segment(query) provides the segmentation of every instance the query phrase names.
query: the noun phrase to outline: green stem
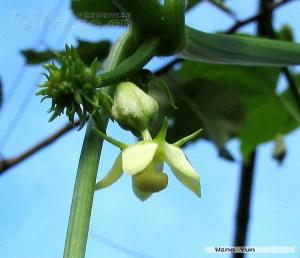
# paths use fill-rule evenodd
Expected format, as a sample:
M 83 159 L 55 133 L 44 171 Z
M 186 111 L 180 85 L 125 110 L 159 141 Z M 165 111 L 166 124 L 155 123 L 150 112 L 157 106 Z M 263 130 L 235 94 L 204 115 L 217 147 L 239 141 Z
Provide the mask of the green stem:
M 143 41 L 135 52 L 128 58 L 117 66 L 114 70 L 104 73 L 99 76 L 100 85 L 101 87 L 109 85 L 120 82 L 125 80 L 129 77 L 140 71 L 158 52 L 159 47 L 160 43 L 160 38 L 150 38 Z
M 152 140 L 152 138 L 150 133 L 148 129 L 145 129 L 141 131 L 141 138 L 144 140 Z
M 132 21 L 138 28 L 141 33 L 145 36 L 150 36 L 157 35 L 157 31 L 160 31 L 162 22 L 162 7 L 157 0 L 144 0 L 140 1 L 132 0 L 115 0 L 115 4 L 116 2 L 120 9 L 123 9 L 123 13 L 125 11 L 130 13 Z
M 82 149 L 75 184 L 71 209 L 68 227 L 67 237 L 65 245 L 64 258 L 82 258 L 85 256 L 85 252 L 88 234 L 88 230 L 89 226 L 92 207 L 94 191 L 99 160 L 100 156 L 97 154 L 102 147 L 103 141 L 100 141 L 91 130 L 95 123 L 90 122 L 87 130 Z M 107 123 L 106 119 L 106 122 L 100 126 L 105 129 Z
M 159 54 L 166 55 L 172 55 L 183 47 L 185 34 L 185 0 L 164 0 L 163 15 L 164 17 L 163 22 L 162 33 L 163 41 L 161 45 L 161 53 Z
M 95 128 L 94 129 L 95 133 L 102 139 L 105 140 L 115 146 L 121 149 L 122 150 L 123 150 L 128 147 L 128 145 L 117 140 L 107 135 L 99 130 Z
M 63 258 L 84 258 L 86 247 L 94 194 L 94 190 L 103 141 L 93 132 L 92 128 L 96 126 L 105 133 L 108 121 L 108 119 L 101 111 L 102 119 L 96 119 L 100 116 L 95 116 L 96 121 L 90 120 L 82 148 L 74 189 L 72 202 L 67 233 Z M 137 42 L 134 32 L 129 31 L 115 44 L 110 53 L 106 67 L 106 71 L 112 70 L 121 62 L 126 58 L 131 55 L 137 46 L 136 42 Z M 111 86 L 110 88 L 111 92 L 113 89 Z

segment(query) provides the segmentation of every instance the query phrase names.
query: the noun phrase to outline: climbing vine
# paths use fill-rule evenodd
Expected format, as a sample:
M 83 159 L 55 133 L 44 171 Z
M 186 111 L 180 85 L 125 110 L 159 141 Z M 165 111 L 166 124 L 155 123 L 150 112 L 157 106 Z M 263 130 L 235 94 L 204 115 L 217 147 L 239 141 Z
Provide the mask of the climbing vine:
M 155 97 L 150 94 L 152 86 L 159 84 L 160 94 L 165 94 L 171 107 L 177 112 L 172 90 L 150 71 L 144 70 L 144 66 L 155 56 L 178 56 L 186 60 L 217 64 L 261 66 L 272 66 L 277 67 L 300 64 L 300 45 L 291 42 L 223 34 L 210 34 L 196 30 L 185 25 L 185 0 L 165 0 L 163 4 L 155 0 L 134 1 L 130 0 L 117 0 L 110 4 L 106 3 L 102 6 L 108 12 L 113 8 L 121 13 L 129 13 L 131 18 L 128 29 L 112 47 L 106 61 L 102 64 L 95 58 L 88 67 L 74 48 L 66 46 L 66 51 L 57 56 L 58 63 L 45 65 L 46 82 L 41 85 L 37 94 L 43 99 L 50 98 L 52 102 L 49 112 L 51 113 L 50 122 L 64 113 L 73 124 L 76 116 L 80 118 L 81 128 L 88 123 L 78 168 L 65 247 L 64 258 L 84 258 L 94 192 L 109 186 L 126 173 L 132 176 L 133 191 L 139 199 L 144 201 L 153 194 L 165 189 L 168 184 L 168 175 L 163 172 L 164 162 L 169 165 L 177 179 L 186 187 L 200 197 L 201 193 L 200 176 L 188 161 L 180 147 L 199 135 L 201 129 L 171 144 L 166 139 L 168 124 L 168 116 L 164 119 L 157 134 L 153 133 L 152 126 L 161 107 Z M 100 181 L 96 182 L 97 171 L 104 139 L 121 150 L 112 168 Z M 138 139 L 138 144 L 123 143 L 106 134 L 106 128 L 109 120 L 117 122 L 125 130 L 131 131 Z M 182 96 L 189 100 L 183 91 Z M 190 106 L 193 110 L 193 101 Z

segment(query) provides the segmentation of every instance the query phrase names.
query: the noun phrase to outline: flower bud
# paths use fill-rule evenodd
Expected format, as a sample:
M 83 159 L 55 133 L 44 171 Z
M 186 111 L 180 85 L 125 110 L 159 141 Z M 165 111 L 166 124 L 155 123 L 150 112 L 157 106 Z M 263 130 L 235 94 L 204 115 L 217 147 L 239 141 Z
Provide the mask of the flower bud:
M 141 131 L 147 128 L 152 119 L 156 114 L 158 110 L 159 106 L 155 99 L 148 95 L 137 86 L 130 82 L 122 82 L 117 86 L 114 97 L 114 103 L 112 109 L 112 114 L 114 119 L 120 124 L 126 128 L 135 131 Z
M 35 94 L 43 96 L 42 100 L 49 98 L 52 100 L 52 105 L 49 111 L 53 113 L 49 121 L 51 121 L 65 112 L 71 122 L 74 123 L 74 116 L 77 115 L 80 119 L 81 125 L 83 126 L 87 119 L 88 115 L 96 112 L 102 104 L 99 99 L 102 97 L 103 93 L 97 89 L 98 81 L 97 71 L 100 65 L 96 58 L 88 68 L 87 68 L 81 59 L 76 49 L 66 46 L 66 50 L 64 54 L 59 56 L 58 59 L 60 65 L 52 64 L 48 64 L 44 66 L 47 69 L 48 73 L 44 75 L 48 78 L 46 82 L 39 86 L 40 90 Z

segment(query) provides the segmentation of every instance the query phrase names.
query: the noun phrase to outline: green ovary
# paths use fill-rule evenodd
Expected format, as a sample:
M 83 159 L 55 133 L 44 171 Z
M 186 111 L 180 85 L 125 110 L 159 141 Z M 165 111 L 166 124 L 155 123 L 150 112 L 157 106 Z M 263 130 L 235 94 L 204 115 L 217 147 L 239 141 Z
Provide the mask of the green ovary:
M 133 176 L 134 183 L 137 188 L 141 191 L 150 193 L 157 192 L 158 192 L 166 188 L 168 184 L 168 175 L 162 172 L 155 171 L 153 164 L 150 164 L 148 167 L 141 172 Z

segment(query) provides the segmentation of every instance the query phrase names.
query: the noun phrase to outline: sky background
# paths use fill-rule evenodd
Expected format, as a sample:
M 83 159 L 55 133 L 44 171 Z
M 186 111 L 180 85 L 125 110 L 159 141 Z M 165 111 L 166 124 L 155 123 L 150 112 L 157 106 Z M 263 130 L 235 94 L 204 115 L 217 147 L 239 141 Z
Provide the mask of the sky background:
M 147 202 L 141 202 L 132 194 L 130 177 L 124 176 L 115 184 L 107 189 L 96 192 L 86 258 L 136 258 L 171 258 L 230 257 L 229 255 L 209 255 L 204 253 L 204 246 L 232 245 L 240 169 L 239 141 L 234 140 L 227 144 L 237 159 L 237 163 L 230 163 L 219 158 L 216 150 L 210 143 L 203 141 L 189 146 L 184 150 L 201 177 L 203 190 L 201 199 L 197 199 L 192 193 L 188 191 L 170 174 L 170 182 L 168 188 L 159 194 L 152 196 Z M 35 86 L 44 80 L 40 75 L 42 69 L 38 66 L 24 66 L 24 60 L 19 51 L 26 48 L 44 49 L 48 46 L 61 51 L 65 43 L 75 44 L 77 39 L 96 41 L 103 39 L 115 40 L 123 31 L 122 29 L 96 28 L 76 21 L 68 10 L 69 0 L 60 1 L 33 1 L 1 0 L 0 19 L 1 28 L 0 73 L 4 87 L 5 102 L 0 114 L 0 154 L 9 157 L 18 154 L 65 124 L 66 119 L 62 117 L 49 124 L 47 110 L 49 103 L 40 104 L 40 98 L 34 96 Z M 62 257 L 63 247 L 77 166 L 85 129 L 69 134 L 0 177 L 0 256 L 4 258 L 47 258 Z M 300 222 L 299 188 L 300 178 L 300 131 L 298 130 L 286 137 L 288 156 L 281 167 L 271 159 L 273 144 L 268 142 L 259 148 L 254 183 L 252 208 L 248 239 L 248 245 L 273 246 L 294 246 L 298 249 L 296 254 L 283 255 L 290 258 L 300 257 Z M 209 32 L 225 30 L 233 23 L 232 19 L 210 5 L 205 3 L 189 13 L 186 21 L 188 25 Z M 299 15 L 300 1 L 295 1 L 275 13 L 275 27 L 279 28 L 285 23 L 291 24 L 295 30 L 296 41 L 300 41 Z M 243 18 L 255 13 L 258 1 L 248 0 L 228 0 L 228 4 Z M 118 149 L 105 143 L 99 171 L 100 178 L 108 171 L 118 153 Z M 134 137 L 123 131 L 116 124 L 110 124 L 108 133 L 125 142 L 134 142 Z M 156 69 L 168 60 L 156 59 L 147 66 L 152 69 Z M 255 27 L 251 25 L 244 28 L 244 32 L 255 32 Z M 49 26 L 43 29 L 43 24 L 48 20 Z M 260 255 L 254 257 L 266 257 Z

